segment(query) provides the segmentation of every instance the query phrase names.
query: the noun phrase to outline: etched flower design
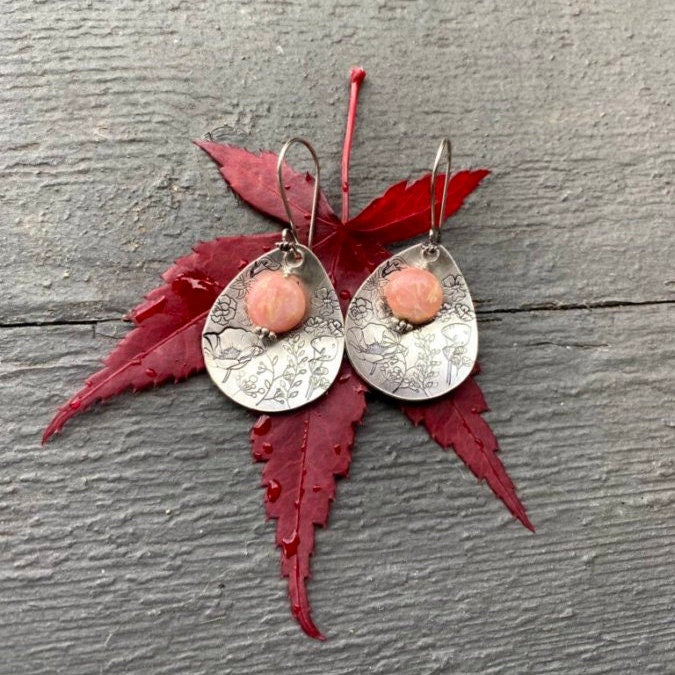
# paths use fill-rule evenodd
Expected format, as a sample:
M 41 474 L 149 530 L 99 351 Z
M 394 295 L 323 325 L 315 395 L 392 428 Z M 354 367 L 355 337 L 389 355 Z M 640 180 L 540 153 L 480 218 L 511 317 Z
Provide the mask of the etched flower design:
M 472 320 L 475 315 L 472 309 L 467 305 L 463 303 L 456 303 L 453 308 L 455 314 L 460 320 L 465 321 Z
M 210 317 L 212 321 L 218 325 L 224 326 L 235 316 L 237 302 L 227 295 L 226 295 L 221 297 L 212 309 Z
M 445 302 L 442 307 L 439 316 L 446 319 L 451 319 L 455 317 L 461 321 L 467 322 L 473 320 L 475 317 L 475 313 L 469 305 L 459 302 L 455 303 Z
M 241 376 L 238 380 L 238 384 L 241 391 L 251 397 L 257 396 L 264 392 L 263 389 L 258 387 L 258 381 L 256 375 L 251 375 L 247 376 Z
M 467 294 L 467 289 L 462 275 L 454 275 L 450 274 L 444 278 L 442 283 L 445 297 L 447 302 L 451 303 L 455 303 L 465 298 Z
M 304 324 L 303 329 L 307 334 L 311 336 L 315 335 L 324 336 L 341 337 L 344 332 L 343 324 L 339 320 L 333 319 L 328 320 L 321 317 L 315 317 L 310 317 Z
M 395 360 L 384 359 L 381 363 L 382 374 L 391 381 L 402 381 L 404 375 L 404 371 L 399 362 Z
M 371 301 L 362 297 L 357 297 L 351 304 L 349 310 L 350 315 L 357 324 L 359 324 L 365 319 L 372 314 L 373 310 Z
M 329 288 L 322 286 L 315 292 L 314 302 L 315 306 L 319 312 L 327 314 L 332 314 L 339 309 L 339 304 L 335 295 Z
M 305 341 L 299 332 L 297 332 L 290 335 L 288 339 L 288 343 L 292 351 L 301 350 L 305 345 Z
M 344 325 L 342 321 L 338 320 L 328 320 L 328 327 L 331 335 L 335 337 L 342 337 L 344 334 Z
M 303 326 L 304 331 L 309 334 L 320 334 L 325 332 L 328 322 L 321 317 L 313 316 L 306 320 Z
M 254 358 L 260 355 L 264 350 L 260 344 L 256 344 L 245 346 L 240 342 L 239 336 L 247 331 L 240 329 L 227 329 L 220 333 L 206 333 L 203 337 L 203 347 L 206 355 L 217 363 L 219 367 L 227 369 L 237 369 L 242 367 Z
M 471 329 L 470 327 L 460 323 L 453 323 L 443 327 L 442 332 L 446 340 L 447 344 L 455 349 L 461 348 L 465 348 L 469 341 L 471 334 Z
M 468 346 L 471 335 L 471 328 L 465 324 L 461 323 L 448 324 L 442 329 L 442 333 L 446 341 L 446 345 L 443 348 L 443 353 L 448 363 L 447 374 L 446 380 L 448 384 L 452 383 L 454 375 L 458 373 L 460 369 L 469 367 L 473 364 L 473 360 L 467 356 Z

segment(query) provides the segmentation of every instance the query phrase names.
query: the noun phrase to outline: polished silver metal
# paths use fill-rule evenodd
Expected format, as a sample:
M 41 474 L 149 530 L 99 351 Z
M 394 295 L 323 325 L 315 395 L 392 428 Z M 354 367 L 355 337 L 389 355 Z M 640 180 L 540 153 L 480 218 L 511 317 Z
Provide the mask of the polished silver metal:
M 432 258 L 436 255 L 438 247 L 441 241 L 441 229 L 445 219 L 444 217 L 450 180 L 451 161 L 452 151 L 450 139 L 444 138 L 439 145 L 432 170 L 430 181 L 430 220 L 431 224 L 425 249 L 425 254 L 427 258 Z M 445 152 L 446 158 L 445 175 L 438 223 L 436 219 L 436 186 L 441 158 Z
M 450 180 L 450 176 L 452 152 L 452 147 L 449 139 L 443 138 L 438 148 L 431 174 L 430 186 L 431 218 L 431 230 L 436 232 L 436 243 L 439 243 L 440 237 L 440 229 L 445 219 L 444 216 Z M 435 193 L 435 187 L 438 175 L 438 170 L 440 165 L 440 161 L 444 153 L 446 154 L 446 165 L 444 186 L 442 196 L 439 222 L 437 226 L 436 219 L 435 206 L 436 202 Z
M 344 322 L 337 295 L 324 268 L 308 246 L 299 243 L 296 228 L 286 196 L 282 177 L 283 157 L 292 143 L 301 143 L 308 148 L 316 164 L 315 189 L 307 244 L 312 242 L 319 190 L 319 165 L 313 147 L 302 139 L 291 139 L 280 151 L 278 166 L 279 190 L 291 226 L 285 229 L 277 247 L 246 266 L 221 293 L 211 310 L 202 333 L 202 348 L 207 371 L 220 390 L 236 402 L 250 409 L 262 412 L 286 411 L 300 407 L 319 397 L 330 387 L 340 369 L 344 348 Z M 291 331 L 278 336 L 253 324 L 246 309 L 246 295 L 259 274 L 280 270 L 283 274 L 297 276 L 307 292 L 309 309 L 303 321 Z
M 216 385 L 231 399 L 248 408 L 263 412 L 291 410 L 316 399 L 327 390 L 337 376 L 344 349 L 344 325 L 337 295 L 321 263 L 307 247 L 297 244 L 303 258 L 303 264 L 293 271 L 302 281 L 309 293 L 310 309 L 306 318 L 298 327 L 277 337 L 262 335 L 252 323 L 247 313 L 245 300 L 249 287 L 258 275 L 266 271 L 283 270 L 285 251 L 276 249 L 252 262 L 230 283 L 218 298 L 207 319 L 202 336 L 202 345 L 206 368 Z
M 290 243 L 299 244 L 297 234 L 298 228 L 294 221 L 291 209 L 288 200 L 286 187 L 283 180 L 283 169 L 285 157 L 290 147 L 295 144 L 300 144 L 306 147 L 310 153 L 315 165 L 314 188 L 309 227 L 307 246 L 310 250 L 312 247 L 316 216 L 318 206 L 320 179 L 320 166 L 318 157 L 313 147 L 306 139 L 295 137 L 287 141 L 283 146 L 278 156 L 277 167 L 277 176 L 280 193 L 290 226 L 290 230 L 286 235 L 291 241 Z
M 459 386 L 470 374 L 475 364 L 478 350 L 478 333 L 475 311 L 468 287 L 459 268 L 447 250 L 440 242 L 450 175 L 451 147 L 448 139 L 443 139 L 437 152 L 431 176 L 431 225 L 427 241 L 410 247 L 379 265 L 358 290 L 351 301 L 345 321 L 347 353 L 354 368 L 369 385 L 397 399 L 417 401 L 438 397 Z M 436 276 L 443 288 L 443 302 L 440 311 L 429 323 L 414 326 L 393 316 L 384 296 L 384 289 L 391 274 L 407 267 L 424 268 Z M 440 219 L 436 220 L 435 188 L 440 161 L 444 152 L 448 155 L 441 204 Z
M 475 312 L 467 285 L 458 267 L 446 249 L 440 244 L 436 259 L 430 261 L 425 254 L 425 244 L 416 244 L 381 264 L 359 289 L 350 304 L 345 321 L 347 353 L 352 364 L 363 379 L 370 385 L 386 394 L 402 400 L 422 400 L 440 396 L 457 387 L 471 372 L 476 360 L 478 348 L 478 334 Z M 443 290 L 443 306 L 432 322 L 402 332 L 384 298 L 383 290 L 389 274 L 407 267 L 425 267 L 440 280 Z

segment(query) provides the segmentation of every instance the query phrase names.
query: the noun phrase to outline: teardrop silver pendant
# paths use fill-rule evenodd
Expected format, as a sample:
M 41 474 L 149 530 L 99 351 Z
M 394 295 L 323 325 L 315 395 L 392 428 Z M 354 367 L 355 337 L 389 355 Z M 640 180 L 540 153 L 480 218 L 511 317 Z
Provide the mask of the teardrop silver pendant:
M 253 283 L 265 272 L 283 271 L 285 251 L 278 249 L 260 257 L 246 267 L 222 292 L 209 314 L 202 336 L 202 346 L 206 368 L 216 385 L 231 399 L 248 408 L 263 412 L 290 410 L 306 404 L 322 395 L 334 381 L 340 367 L 344 346 L 344 325 L 337 296 L 319 260 L 307 247 L 297 246 L 303 257 L 302 265 L 292 271 L 306 289 L 308 299 L 306 316 L 297 327 L 279 336 L 271 336 L 254 326 L 246 307 L 246 297 Z
M 460 385 L 470 374 L 476 362 L 478 347 L 478 333 L 475 311 L 468 287 L 459 268 L 445 247 L 440 244 L 440 224 L 444 218 L 450 171 L 451 154 L 449 141 L 445 138 L 440 144 L 431 175 L 430 187 L 431 203 L 430 214 L 431 226 L 427 242 L 410 247 L 379 265 L 361 286 L 351 301 L 346 318 L 346 348 L 350 361 L 362 378 L 373 387 L 393 397 L 404 400 L 418 401 L 438 397 Z M 436 218 L 436 181 L 440 158 L 445 150 L 448 156 L 439 219 Z
M 237 403 L 260 412 L 288 411 L 302 406 L 321 396 L 332 384 L 340 368 L 344 349 L 344 323 L 337 295 L 321 263 L 311 250 L 319 187 L 319 163 L 313 148 L 304 139 L 291 139 L 282 147 L 278 162 L 279 189 L 291 228 L 284 231 L 276 249 L 263 255 L 248 265 L 228 284 L 211 309 L 202 333 L 202 350 L 207 371 L 220 390 Z M 316 166 L 315 184 L 307 247 L 299 244 L 282 178 L 283 158 L 292 143 L 302 143 L 310 151 Z
M 359 374 L 368 384 L 390 396 L 405 400 L 422 400 L 443 395 L 458 386 L 470 373 L 475 363 L 478 349 L 478 334 L 474 308 L 468 287 L 458 267 L 445 247 L 438 245 L 438 258 L 428 261 L 425 255 L 425 244 L 418 244 L 407 249 L 383 263 L 367 278 L 352 300 L 346 318 L 346 346 L 349 359 Z M 410 267 L 426 269 L 440 281 L 443 295 L 441 309 L 430 322 L 410 328 L 394 315 L 385 298 L 385 288 L 391 274 Z

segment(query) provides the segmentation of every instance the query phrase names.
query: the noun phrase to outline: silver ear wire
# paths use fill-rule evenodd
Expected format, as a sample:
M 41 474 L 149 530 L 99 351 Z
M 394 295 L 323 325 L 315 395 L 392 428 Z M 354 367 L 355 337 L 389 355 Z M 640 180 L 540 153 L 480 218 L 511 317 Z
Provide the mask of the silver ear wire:
M 209 313 L 202 334 L 202 350 L 207 371 L 221 391 L 238 403 L 258 412 L 281 412 L 295 409 L 316 399 L 328 390 L 340 371 L 345 341 L 344 320 L 335 288 L 320 260 L 311 250 L 319 198 L 319 162 L 313 147 L 302 138 L 292 138 L 284 144 L 278 156 L 277 169 L 278 186 L 288 223 L 277 246 L 246 265 L 223 290 Z M 297 143 L 305 145 L 315 164 L 314 184 L 307 245 L 300 243 L 291 205 L 298 216 L 297 195 L 290 193 L 290 204 L 284 177 L 284 159 L 290 146 Z M 295 176 L 295 183 L 305 190 L 304 177 Z
M 285 157 L 290 147 L 295 144 L 300 144 L 305 146 L 310 153 L 315 165 L 314 188 L 310 219 L 307 246 L 311 251 L 312 246 L 316 216 L 318 208 L 319 187 L 320 179 L 320 166 L 318 157 L 313 147 L 306 139 L 295 137 L 287 141 L 283 146 L 278 156 L 277 168 L 277 172 L 279 191 L 290 226 L 290 229 L 284 230 L 283 237 L 284 243 L 297 246 L 299 242 L 297 234 L 298 230 L 293 218 L 286 192 L 286 188 L 283 179 L 283 166 Z
M 438 148 L 431 174 L 430 187 L 430 199 L 431 205 L 430 214 L 431 216 L 430 221 L 431 225 L 428 240 L 428 251 L 433 254 L 441 239 L 441 228 L 445 220 L 445 210 L 450 179 L 451 161 L 451 156 L 452 152 L 450 139 L 443 138 Z M 438 171 L 442 156 L 445 151 L 447 157 L 444 183 L 441 202 L 441 206 L 438 223 L 436 219 L 436 183 L 438 176 Z

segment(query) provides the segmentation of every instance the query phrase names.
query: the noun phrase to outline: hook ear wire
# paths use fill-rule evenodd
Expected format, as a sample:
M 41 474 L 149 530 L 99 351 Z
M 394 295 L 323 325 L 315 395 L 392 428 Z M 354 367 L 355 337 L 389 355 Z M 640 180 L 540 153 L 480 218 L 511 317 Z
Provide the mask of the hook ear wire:
M 298 229 L 294 221 L 286 192 L 286 188 L 283 179 L 283 166 L 285 157 L 290 147 L 295 144 L 300 144 L 305 146 L 311 155 L 315 165 L 314 187 L 308 235 L 307 247 L 311 250 L 312 246 L 316 216 L 318 205 L 320 174 L 320 166 L 318 157 L 313 147 L 306 139 L 295 137 L 287 141 L 283 146 L 278 156 L 277 169 L 277 174 L 279 191 L 290 226 L 292 240 L 295 244 L 299 243 L 297 235 Z
M 452 148 L 449 138 L 443 138 L 438 148 L 431 174 L 430 189 L 431 211 L 431 228 L 429 234 L 429 245 L 436 246 L 440 241 L 441 228 L 445 220 L 444 216 L 450 179 Z M 441 208 L 438 223 L 436 220 L 436 184 L 440 163 L 444 152 L 447 156 L 445 175 L 441 204 Z

